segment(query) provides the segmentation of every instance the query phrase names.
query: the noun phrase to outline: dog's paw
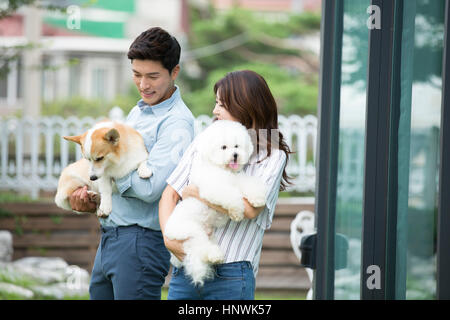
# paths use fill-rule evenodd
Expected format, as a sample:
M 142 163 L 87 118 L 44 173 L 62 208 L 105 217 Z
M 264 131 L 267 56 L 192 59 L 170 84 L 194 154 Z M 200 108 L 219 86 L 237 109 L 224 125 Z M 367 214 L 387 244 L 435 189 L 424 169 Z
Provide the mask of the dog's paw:
M 248 199 L 247 197 L 248 202 L 255 208 L 264 206 L 266 203 L 265 197 L 257 197 L 253 198 L 249 197 Z
M 96 213 L 97 215 L 97 217 L 102 218 L 107 218 L 109 215 L 109 213 L 107 213 L 103 212 L 100 208 L 98 208 Z
M 210 249 L 207 255 L 207 262 L 214 264 L 222 263 L 224 260 L 224 255 L 218 246 L 214 248 Z
M 109 205 L 102 202 L 97 210 L 97 216 L 100 218 L 104 218 L 108 217 L 112 210 L 112 207 Z
M 244 210 L 240 207 L 233 207 L 228 210 L 230 219 L 237 222 L 241 221 L 244 217 Z
M 188 235 L 187 237 L 184 233 L 168 232 L 166 231 L 164 235 L 167 239 L 171 240 L 175 240 L 180 241 L 188 239 Z
M 174 267 L 181 268 L 182 266 L 182 262 L 176 258 L 176 256 L 171 253 L 171 257 L 170 262 Z
M 94 191 L 88 190 L 87 193 L 90 200 L 91 201 L 95 202 L 99 205 L 101 202 L 101 195 L 98 193 Z
M 152 170 L 148 167 L 145 161 L 141 163 L 138 168 L 137 171 L 140 178 L 150 178 L 152 174 Z

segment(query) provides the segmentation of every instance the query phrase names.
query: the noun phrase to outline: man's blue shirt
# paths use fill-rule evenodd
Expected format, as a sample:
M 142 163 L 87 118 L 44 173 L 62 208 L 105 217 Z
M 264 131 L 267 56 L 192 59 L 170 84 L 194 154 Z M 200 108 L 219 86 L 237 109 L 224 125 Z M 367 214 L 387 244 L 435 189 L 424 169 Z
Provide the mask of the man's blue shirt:
M 131 110 L 125 122 L 134 128 L 143 136 L 146 147 L 149 153 L 147 164 L 154 174 L 148 179 L 143 179 L 139 177 L 136 170 L 124 177 L 115 181 L 119 193 L 113 193 L 112 200 L 112 211 L 108 218 L 99 220 L 103 226 L 124 226 L 136 224 L 143 227 L 155 230 L 160 230 L 158 211 L 158 204 L 162 193 L 166 185 L 166 180 L 175 168 L 184 152 L 191 142 L 194 136 L 194 117 L 181 98 L 179 89 L 176 85 L 176 89 L 170 98 L 154 106 L 149 106 L 142 100 Z

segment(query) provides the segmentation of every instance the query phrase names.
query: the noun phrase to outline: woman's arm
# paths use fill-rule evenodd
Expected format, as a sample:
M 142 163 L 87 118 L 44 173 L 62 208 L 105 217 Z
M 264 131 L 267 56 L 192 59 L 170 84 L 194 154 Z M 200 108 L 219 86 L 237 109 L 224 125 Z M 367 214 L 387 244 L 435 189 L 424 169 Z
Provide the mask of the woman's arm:
M 183 241 L 177 240 L 171 240 L 165 237 L 164 234 L 165 226 L 178 201 L 179 201 L 180 197 L 176 191 L 168 184 L 163 192 L 159 204 L 159 216 L 161 231 L 162 231 L 165 245 L 169 251 L 171 251 L 178 259 L 178 260 L 182 261 L 185 255 L 183 248 Z
M 198 188 L 194 185 L 190 185 L 185 187 L 182 194 L 184 199 L 189 198 L 187 197 L 192 197 L 196 198 L 204 203 L 209 207 L 217 211 L 228 215 L 228 211 L 224 208 L 220 206 L 211 203 L 204 199 L 199 196 Z M 244 202 L 244 214 L 245 218 L 249 219 L 253 219 L 257 217 L 263 210 L 265 206 L 255 208 L 250 204 L 246 198 L 243 198 Z

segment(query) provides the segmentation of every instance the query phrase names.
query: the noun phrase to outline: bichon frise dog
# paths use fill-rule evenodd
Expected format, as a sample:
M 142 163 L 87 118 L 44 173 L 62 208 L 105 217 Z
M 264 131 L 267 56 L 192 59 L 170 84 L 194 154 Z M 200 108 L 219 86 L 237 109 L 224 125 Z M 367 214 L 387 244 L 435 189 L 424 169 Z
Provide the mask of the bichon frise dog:
M 237 122 L 226 120 L 217 120 L 196 137 L 197 153 L 193 160 L 190 178 L 190 182 L 199 188 L 199 196 L 211 203 L 225 209 L 229 212 L 229 216 L 211 209 L 202 202 L 195 198 L 188 198 L 178 203 L 168 220 L 165 229 L 165 237 L 174 240 L 184 240 L 183 248 L 186 255 L 182 263 L 172 254 L 171 263 L 178 268 L 184 266 L 186 274 L 191 277 L 194 284 L 202 286 L 205 280 L 213 275 L 211 264 L 222 263 L 224 256 L 220 248 L 210 237 L 214 228 L 224 226 L 230 218 L 234 221 L 241 221 L 244 217 L 244 197 L 254 207 L 265 206 L 266 186 L 260 179 L 245 174 L 241 170 L 248 161 L 253 152 L 253 147 L 251 139 L 245 127 Z

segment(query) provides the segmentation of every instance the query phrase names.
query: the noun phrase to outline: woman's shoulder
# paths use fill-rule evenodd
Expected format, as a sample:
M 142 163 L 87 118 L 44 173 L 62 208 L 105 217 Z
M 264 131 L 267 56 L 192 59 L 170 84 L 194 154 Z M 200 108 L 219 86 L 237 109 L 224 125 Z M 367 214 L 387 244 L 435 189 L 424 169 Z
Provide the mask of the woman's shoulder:
M 188 147 L 186 151 L 190 156 L 191 160 L 198 152 L 199 145 L 198 140 L 199 142 L 198 135 L 199 137 L 198 133 L 193 139 L 189 146 Z

